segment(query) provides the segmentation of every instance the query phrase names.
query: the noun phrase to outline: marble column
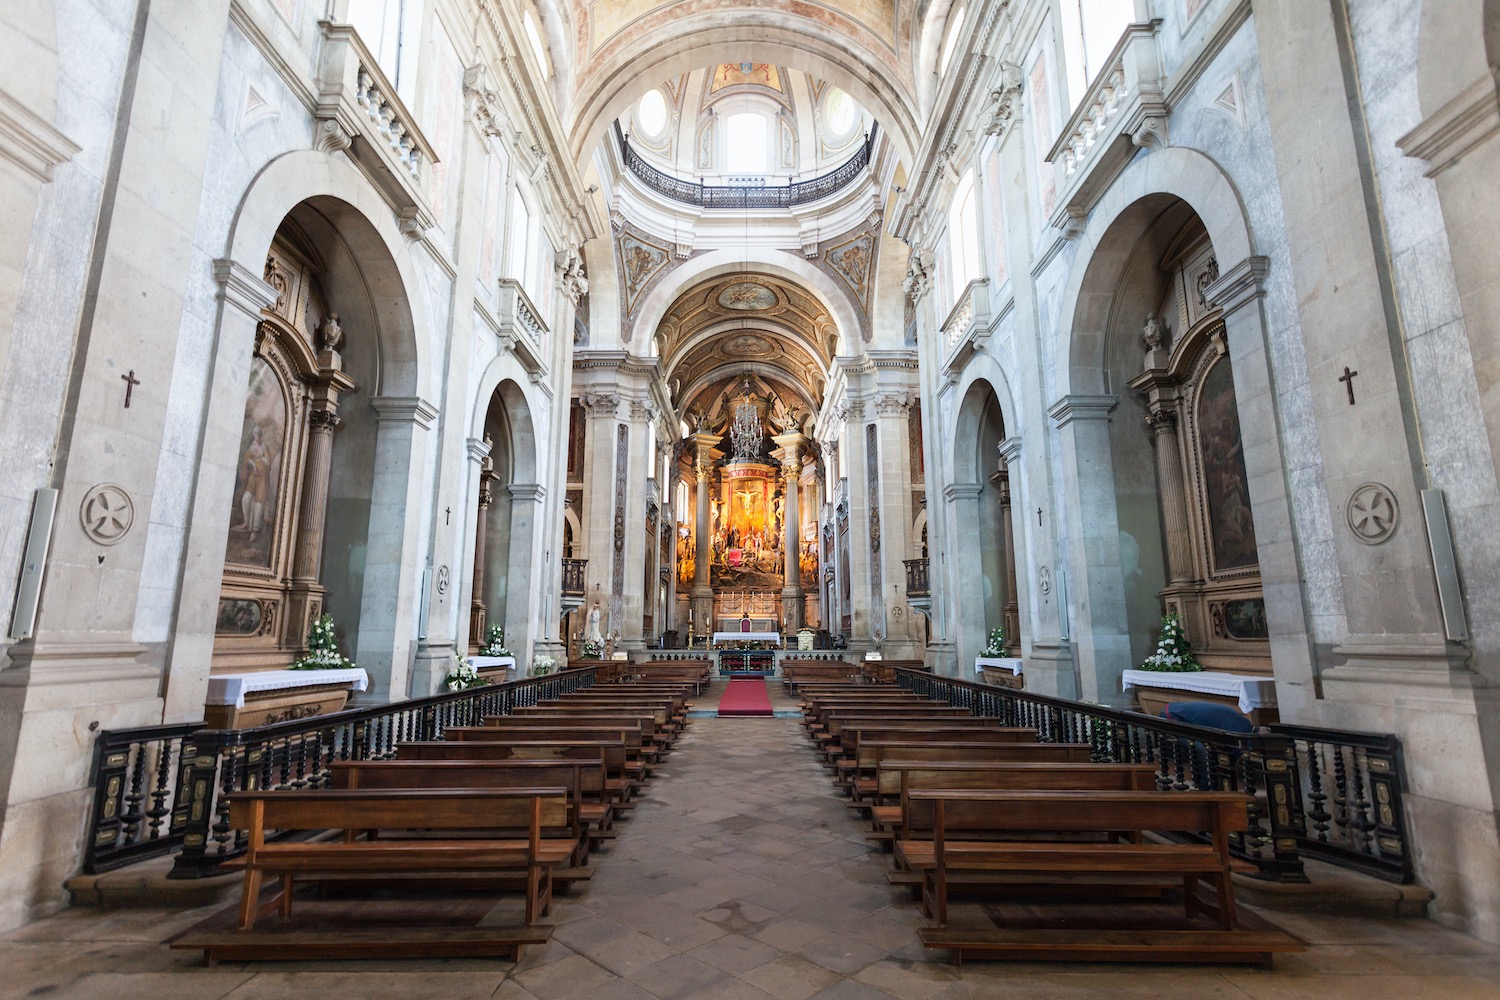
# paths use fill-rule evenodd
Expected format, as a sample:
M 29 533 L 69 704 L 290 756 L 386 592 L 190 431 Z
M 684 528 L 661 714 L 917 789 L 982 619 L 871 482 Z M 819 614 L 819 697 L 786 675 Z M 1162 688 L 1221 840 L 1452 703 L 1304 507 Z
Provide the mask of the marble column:
M 481 461 L 478 492 L 478 501 L 475 523 L 475 535 L 469 634 L 469 647 L 473 649 L 484 646 L 487 635 L 487 605 L 484 599 L 486 583 L 486 560 L 488 511 L 494 500 L 493 484 L 495 477 L 492 458 L 487 454 Z
M 994 482 L 997 488 L 1001 521 L 1003 572 L 1006 589 L 1006 598 L 1002 613 L 1002 621 L 1008 647 L 1014 656 L 1020 653 L 1019 610 L 1013 523 L 1011 486 L 1008 465 L 1002 458 L 1000 470 L 994 475 Z
M 802 626 L 802 590 L 800 582 L 799 540 L 800 532 L 800 485 L 802 465 L 801 452 L 806 440 L 802 434 L 793 432 L 774 436 L 773 440 L 778 446 L 777 456 L 782 463 L 784 505 L 783 516 L 784 566 L 784 585 L 782 593 L 783 632 L 793 634 Z
M 709 485 L 714 462 L 720 454 L 716 448 L 719 438 L 711 433 L 699 433 L 692 436 L 696 451 L 695 470 L 696 474 L 695 559 L 695 576 L 692 594 L 692 619 L 695 629 L 710 636 L 714 629 L 713 616 L 713 592 L 710 585 L 710 572 L 711 542 L 709 531 L 710 511 Z
M 1192 577 L 1187 504 L 1177 429 L 1178 418 L 1176 412 L 1165 405 L 1153 405 L 1148 417 L 1153 433 L 1153 441 L 1159 496 L 1167 550 L 1169 587 L 1188 583 Z

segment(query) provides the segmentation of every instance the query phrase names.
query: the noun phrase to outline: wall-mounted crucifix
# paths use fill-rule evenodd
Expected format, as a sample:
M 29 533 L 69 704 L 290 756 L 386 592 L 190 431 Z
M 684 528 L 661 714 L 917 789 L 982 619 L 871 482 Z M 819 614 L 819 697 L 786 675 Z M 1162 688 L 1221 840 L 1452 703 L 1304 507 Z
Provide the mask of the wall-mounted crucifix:
M 124 402 L 124 408 L 129 408 L 131 403 L 132 393 L 134 387 L 142 383 L 135 378 L 133 368 L 129 373 L 120 377 L 127 385 Z
M 445 525 L 450 524 L 451 511 L 451 507 L 445 507 Z
M 1349 405 L 1355 405 L 1355 394 L 1353 380 L 1360 373 L 1351 370 L 1348 366 L 1344 366 L 1343 375 L 1337 380 L 1346 385 Z
M 1040 528 L 1042 525 L 1042 515 L 1043 511 L 1041 507 L 1037 507 L 1038 523 Z

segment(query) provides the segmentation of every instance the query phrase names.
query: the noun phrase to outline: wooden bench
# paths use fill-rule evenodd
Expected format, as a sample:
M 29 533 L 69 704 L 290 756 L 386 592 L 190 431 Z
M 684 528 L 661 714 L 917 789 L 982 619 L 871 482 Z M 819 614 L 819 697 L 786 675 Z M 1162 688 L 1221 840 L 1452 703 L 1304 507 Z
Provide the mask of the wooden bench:
M 474 740 L 424 741 L 405 742 L 396 744 L 397 759 L 428 761 L 459 760 L 541 760 L 574 759 L 603 761 L 608 801 L 616 810 L 628 808 L 628 801 L 638 784 L 627 773 L 628 756 L 625 741 L 617 739 L 570 739 L 564 738 L 546 741 L 524 740 L 489 742 Z
M 295 880 L 343 876 L 374 878 L 391 875 L 432 877 L 520 875 L 526 880 L 526 924 L 550 912 L 553 868 L 567 863 L 573 852 L 567 790 L 559 787 L 519 789 L 363 790 L 304 789 L 236 792 L 229 799 L 229 822 L 232 828 L 246 830 L 245 879 L 240 910 L 240 928 L 250 930 L 261 913 L 277 908 L 285 919 L 291 915 Z M 520 828 L 525 836 L 500 839 L 404 839 L 398 836 L 359 840 L 360 835 L 386 831 L 450 830 L 455 831 L 487 831 Z M 344 831 L 343 839 L 311 842 L 267 842 L 266 831 Z M 265 878 L 280 877 L 280 891 L 263 905 L 259 899 Z
M 508 728 L 500 726 L 450 727 L 444 730 L 444 739 L 452 741 L 494 743 L 509 742 L 553 743 L 582 740 L 589 741 L 606 740 L 623 742 L 626 753 L 624 773 L 631 783 L 632 790 L 641 787 L 650 776 L 647 757 L 655 757 L 643 747 L 640 725 L 581 725 L 574 721 L 566 724 L 552 719 L 552 725 L 546 726 Z
M 860 665 L 841 661 L 789 659 L 782 660 L 781 666 L 784 686 L 788 692 L 795 692 L 800 684 L 806 681 L 851 681 L 860 675 Z
M 712 682 L 712 664 L 707 659 L 691 659 L 637 662 L 631 665 L 636 683 L 683 680 L 692 683 L 695 695 L 701 695 L 704 689 Z
M 654 762 L 665 749 L 666 733 L 660 731 L 657 722 L 658 713 L 642 711 L 638 712 L 618 709 L 610 712 L 602 711 L 508 715 L 483 717 L 481 729 L 492 730 L 491 739 L 494 731 L 516 732 L 534 729 L 557 730 L 596 730 L 607 729 L 636 731 L 638 738 L 633 749 L 643 761 Z
M 614 836 L 610 831 L 613 816 L 603 759 L 598 759 L 510 760 L 456 760 L 434 761 L 408 760 L 365 761 L 335 761 L 330 766 L 330 787 L 367 789 L 420 788 L 438 789 L 463 788 L 499 789 L 561 786 L 568 790 L 573 833 L 578 843 L 571 863 L 579 870 L 587 864 L 590 847 Z M 576 871 L 568 881 L 586 880 L 589 873 Z
M 941 928 L 948 921 L 948 881 L 951 873 L 1006 875 L 1024 874 L 1087 875 L 1098 878 L 1175 876 L 1182 880 L 1188 917 L 1202 906 L 1196 891 L 1200 878 L 1214 883 L 1216 900 L 1213 914 L 1223 929 L 1234 928 L 1236 917 L 1231 876 L 1236 867 L 1229 852 L 1229 834 L 1247 829 L 1250 797 L 1236 792 L 1199 792 L 955 789 L 909 788 L 904 797 L 903 833 L 894 846 L 903 866 L 922 874 L 922 910 Z M 1136 834 L 1147 831 L 1207 833 L 1208 844 L 1145 843 L 1136 838 L 1122 842 L 975 839 L 1000 834 Z

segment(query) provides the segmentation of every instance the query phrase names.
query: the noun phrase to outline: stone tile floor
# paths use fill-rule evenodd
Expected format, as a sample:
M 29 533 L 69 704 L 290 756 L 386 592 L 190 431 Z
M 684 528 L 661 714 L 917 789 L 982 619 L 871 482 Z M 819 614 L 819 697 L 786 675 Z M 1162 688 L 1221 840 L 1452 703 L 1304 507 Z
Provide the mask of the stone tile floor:
M 923 923 L 914 905 L 885 885 L 883 856 L 867 852 L 860 825 L 850 818 L 796 722 L 790 719 L 695 719 L 613 848 L 597 855 L 597 876 L 555 905 L 553 942 L 528 951 L 520 963 L 486 960 L 224 964 L 204 969 L 195 955 L 169 951 L 160 943 L 213 910 L 72 909 L 0 938 L 0 997 L 233 1000 L 498 997 L 507 1000 L 682 998 L 808 1000 L 966 1000 L 970 998 L 1252 998 L 1256 1000 L 1500 999 L 1500 950 L 1425 921 L 1266 914 L 1311 945 L 1305 954 L 1278 958 L 1274 969 L 966 962 L 960 969 L 920 947 L 915 929 Z M 717 689 L 699 701 L 704 708 L 717 701 Z

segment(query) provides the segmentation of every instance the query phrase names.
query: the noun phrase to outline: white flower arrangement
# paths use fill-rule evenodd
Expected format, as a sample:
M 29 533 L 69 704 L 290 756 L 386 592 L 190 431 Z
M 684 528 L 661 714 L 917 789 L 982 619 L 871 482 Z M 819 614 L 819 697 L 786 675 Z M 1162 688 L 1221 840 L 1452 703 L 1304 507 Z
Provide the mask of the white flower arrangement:
M 603 644 L 595 640 L 585 640 L 582 645 L 582 654 L 584 659 L 598 659 L 602 657 L 603 651 Z
M 354 663 L 340 653 L 335 634 L 334 622 L 331 614 L 325 613 L 314 619 L 310 627 L 308 641 L 309 651 L 289 666 L 290 670 L 346 669 L 355 667 Z
M 455 652 L 453 656 L 454 666 L 445 679 L 445 689 L 452 691 L 460 691 L 475 687 L 489 685 L 489 681 L 479 675 L 477 669 L 461 653 Z
M 488 627 L 486 644 L 480 651 L 481 655 L 492 657 L 503 657 L 511 655 L 504 642 L 504 630 L 502 626 L 496 624 L 492 624 Z
M 990 631 L 986 646 L 982 653 L 983 657 L 996 658 L 1007 658 L 1009 655 L 1004 626 L 997 626 Z
M 1164 672 L 1191 672 L 1200 671 L 1204 668 L 1196 659 L 1178 614 L 1172 613 L 1163 617 L 1157 651 L 1140 665 L 1142 670 Z
M 534 656 L 532 667 L 532 676 L 544 676 L 552 673 L 556 666 L 556 658 L 549 655 Z

